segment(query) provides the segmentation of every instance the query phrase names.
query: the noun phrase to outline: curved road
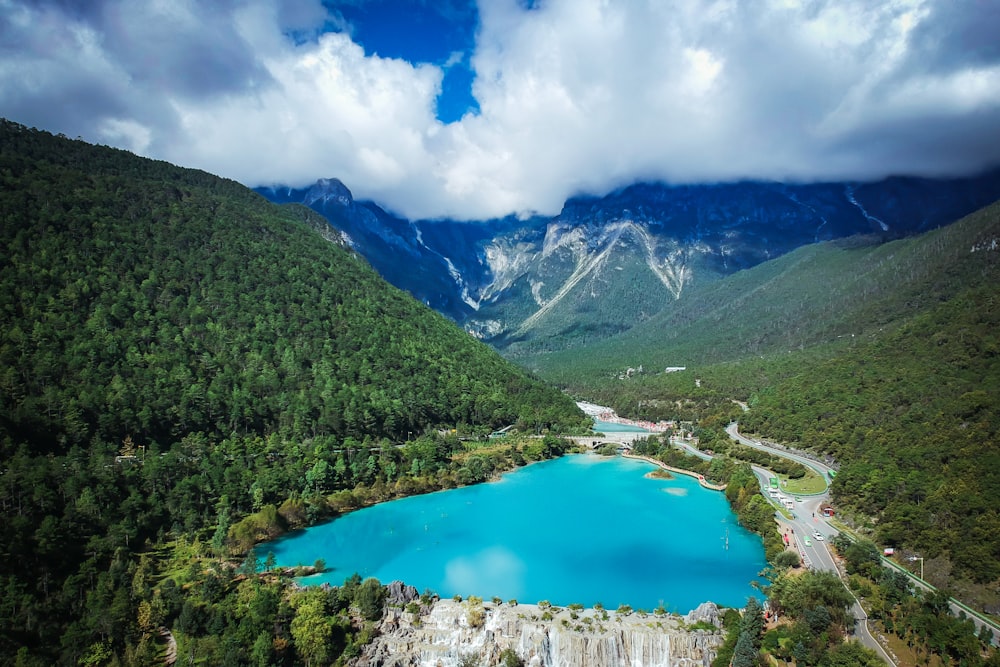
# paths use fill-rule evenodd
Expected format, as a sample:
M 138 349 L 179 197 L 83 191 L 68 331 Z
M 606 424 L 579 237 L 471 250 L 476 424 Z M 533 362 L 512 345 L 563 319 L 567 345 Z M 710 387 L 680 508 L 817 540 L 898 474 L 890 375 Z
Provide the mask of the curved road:
M 795 510 L 795 518 L 792 522 L 780 517 L 779 523 L 795 527 L 796 535 L 807 534 L 811 535 L 817 530 L 826 538 L 839 534 L 839 531 L 817 514 L 820 506 L 828 497 L 828 488 L 823 493 L 811 495 L 802 495 L 801 511 Z M 811 468 L 827 480 L 827 473 L 832 469 L 821 462 L 786 450 L 767 446 L 760 442 L 739 434 L 737 422 L 732 422 L 726 430 L 730 437 L 744 445 L 793 460 Z M 976 616 L 974 611 L 952 598 L 950 604 L 951 613 L 957 617 L 964 613 L 973 622 L 978 632 L 984 625 L 994 633 L 993 646 L 1000 644 L 1000 628 Z M 821 569 L 836 569 L 825 543 L 811 537 L 812 546 L 801 550 L 810 559 L 815 558 L 812 565 Z M 913 585 L 924 590 L 935 590 L 933 587 L 892 561 L 883 557 L 881 561 L 883 566 L 893 568 L 907 575 Z M 859 604 L 855 604 L 854 611 L 856 618 L 862 619 L 868 618 Z M 769 480 L 761 476 L 764 469 L 755 467 L 755 472 L 765 488 Z M 885 660 L 887 657 L 884 650 L 878 650 Z M 861 624 L 865 634 L 869 634 L 865 624 Z M 867 645 L 872 645 L 867 641 L 863 641 Z
M 795 545 L 803 561 L 803 566 L 813 569 L 832 571 L 841 576 L 827 545 L 827 539 L 839 533 L 821 517 L 816 515 L 821 504 L 828 499 L 828 488 L 819 494 L 801 495 L 802 501 L 792 513 L 794 519 L 788 520 L 779 512 L 775 513 L 782 535 L 787 534 L 791 544 Z M 790 459 L 812 468 L 825 479 L 830 468 L 809 458 L 794 453 L 768 447 L 739 433 L 735 421 L 725 429 L 731 438 L 747 446 Z M 892 666 L 897 664 L 871 633 L 867 623 L 867 615 L 856 598 L 851 610 L 855 620 L 854 634 L 863 645 L 876 651 L 882 659 Z M 751 465 L 764 493 L 769 486 L 770 478 L 778 476 L 774 472 L 756 465 Z M 711 456 L 681 440 L 671 439 L 671 444 L 688 453 L 709 461 Z M 816 531 L 823 536 L 823 541 L 815 538 Z
M 840 572 L 828 547 L 828 540 L 840 532 L 829 524 L 819 513 L 820 506 L 829 499 L 829 484 L 821 493 L 795 496 L 802 499 L 792 511 L 792 520 L 787 519 L 780 513 L 776 514 L 782 534 L 787 533 L 799 552 L 805 566 L 811 569 L 831 571 L 840 576 Z M 746 446 L 795 461 L 816 471 L 825 481 L 832 468 L 813 459 L 780 449 L 770 447 L 739 434 L 737 422 L 733 422 L 725 429 L 731 438 Z M 851 610 L 855 620 L 854 634 L 864 646 L 875 650 L 887 664 L 896 665 L 896 661 L 876 639 L 868 626 L 867 614 L 856 597 L 851 593 L 855 600 Z M 769 486 L 770 478 L 778 475 L 762 467 L 752 466 L 765 491 Z

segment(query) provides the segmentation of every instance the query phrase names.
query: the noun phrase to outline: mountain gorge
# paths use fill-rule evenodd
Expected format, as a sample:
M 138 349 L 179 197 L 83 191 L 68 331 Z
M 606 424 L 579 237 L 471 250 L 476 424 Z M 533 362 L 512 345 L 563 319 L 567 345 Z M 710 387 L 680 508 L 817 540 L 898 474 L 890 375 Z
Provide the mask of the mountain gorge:
M 1000 197 L 1000 169 L 974 178 L 943 180 L 898 177 L 871 183 L 790 184 L 761 182 L 679 186 L 639 183 L 602 196 L 580 196 L 567 201 L 559 215 L 471 222 L 444 220 L 409 221 L 392 215 L 371 202 L 356 201 L 342 182 L 327 178 L 306 189 L 257 188 L 272 201 L 304 203 L 320 213 L 388 280 L 444 314 L 511 357 L 581 345 L 624 332 L 673 305 L 685 291 L 780 256 L 805 244 L 863 234 L 893 238 L 939 227 Z

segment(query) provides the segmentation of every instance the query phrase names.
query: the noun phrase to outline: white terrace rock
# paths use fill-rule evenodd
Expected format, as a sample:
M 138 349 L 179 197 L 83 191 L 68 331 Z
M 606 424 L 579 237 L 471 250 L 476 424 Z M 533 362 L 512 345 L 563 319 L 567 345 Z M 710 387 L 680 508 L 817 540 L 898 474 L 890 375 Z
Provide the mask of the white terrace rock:
M 721 631 L 686 630 L 680 617 L 633 613 L 626 615 L 589 609 L 573 612 L 567 609 L 545 609 L 534 605 L 484 604 L 480 626 L 470 627 L 470 603 L 440 600 L 426 613 L 420 615 L 389 607 L 380 623 L 380 634 L 354 663 L 358 667 L 457 667 L 462 664 L 492 666 L 501 664 L 501 653 L 511 648 L 526 665 L 539 667 L 709 667 L 724 639 Z M 719 619 L 718 610 L 710 603 L 699 607 L 698 620 Z

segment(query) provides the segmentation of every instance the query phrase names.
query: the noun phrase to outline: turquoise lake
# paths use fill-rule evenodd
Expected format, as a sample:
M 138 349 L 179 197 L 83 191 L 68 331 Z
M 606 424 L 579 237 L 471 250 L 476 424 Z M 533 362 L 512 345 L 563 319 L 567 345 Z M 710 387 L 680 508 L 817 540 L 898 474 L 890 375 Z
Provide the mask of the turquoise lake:
M 749 584 L 766 565 L 761 539 L 739 526 L 722 493 L 701 488 L 695 479 L 683 475 L 669 481 L 645 477 L 655 467 L 642 461 L 583 454 L 533 464 L 504 475 L 499 481 L 381 503 L 257 547 L 260 558 L 273 551 L 279 565 L 311 564 L 321 557 L 331 571 L 301 580 L 303 584 L 340 583 L 353 572 L 387 583 L 398 578 L 422 591 L 429 589 L 444 597 L 477 595 L 530 602 L 548 600 L 557 605 L 601 603 L 611 609 L 623 604 L 651 610 L 662 603 L 669 611 L 686 612 L 707 600 L 728 606 L 742 607 L 750 595 L 761 596 Z
M 593 430 L 597 432 L 608 433 L 649 433 L 649 430 L 638 426 L 603 421 L 594 419 L 594 423 Z

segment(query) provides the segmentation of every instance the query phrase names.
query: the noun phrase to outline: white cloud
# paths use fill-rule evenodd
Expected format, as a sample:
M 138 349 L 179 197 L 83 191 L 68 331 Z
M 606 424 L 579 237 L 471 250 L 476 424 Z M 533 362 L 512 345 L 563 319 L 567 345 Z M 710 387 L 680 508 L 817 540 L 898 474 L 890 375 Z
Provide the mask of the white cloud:
M 151 129 L 131 119 L 106 118 L 97 126 L 97 132 L 104 143 L 124 148 L 137 154 L 142 154 L 147 151 L 152 139 L 152 133 Z
M 0 1 L 0 114 L 20 122 L 103 142 L 232 177 L 250 185 L 278 183 L 305 185 L 320 177 L 339 176 L 358 196 L 372 198 L 409 217 L 448 216 L 478 218 L 532 210 L 554 214 L 566 198 L 579 191 L 601 192 L 640 178 L 691 181 L 748 178 L 873 178 L 892 173 L 937 173 L 974 170 L 1000 161 L 1000 51 L 991 35 L 1000 34 L 1000 13 L 987 3 L 928 0 L 794 2 L 790 0 L 680 0 L 676 1 L 547 0 L 527 11 L 515 0 L 481 0 L 476 49 L 470 56 L 480 113 L 444 126 L 434 116 L 444 71 L 437 67 L 366 55 L 347 33 L 316 35 L 328 15 L 321 4 L 254 0 L 213 3 L 110 0 L 70 12 L 63 3 Z

